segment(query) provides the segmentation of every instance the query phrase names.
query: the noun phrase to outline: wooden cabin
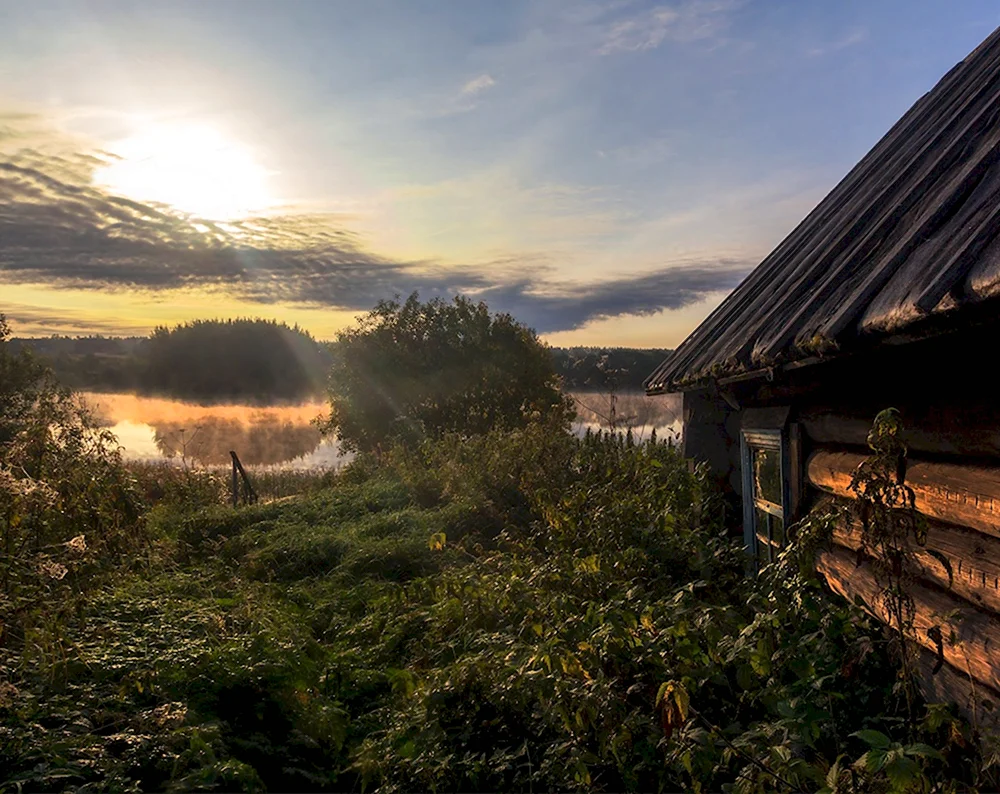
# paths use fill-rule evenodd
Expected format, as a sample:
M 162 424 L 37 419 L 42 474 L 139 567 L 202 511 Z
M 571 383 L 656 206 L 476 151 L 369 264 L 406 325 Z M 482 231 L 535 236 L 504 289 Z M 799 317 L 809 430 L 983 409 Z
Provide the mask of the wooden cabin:
M 787 541 L 785 529 L 826 494 L 845 500 L 852 473 L 868 452 L 865 438 L 878 411 L 891 406 L 901 411 L 908 451 L 907 483 L 915 490 L 917 507 L 930 526 L 913 595 L 917 606 L 916 630 L 929 671 L 941 650 L 926 631 L 936 624 L 944 628 L 944 667 L 924 681 L 934 698 L 954 700 L 982 719 L 994 702 L 1000 705 L 1000 379 L 994 366 L 1000 349 L 1000 28 L 924 95 L 796 228 L 645 382 L 648 394 L 683 392 L 684 454 L 704 461 L 741 506 L 747 550 L 762 564 Z M 843 526 L 817 564 L 835 591 L 871 600 L 876 587 L 871 571 L 857 564 L 857 534 Z M 951 576 L 940 559 L 950 560 Z

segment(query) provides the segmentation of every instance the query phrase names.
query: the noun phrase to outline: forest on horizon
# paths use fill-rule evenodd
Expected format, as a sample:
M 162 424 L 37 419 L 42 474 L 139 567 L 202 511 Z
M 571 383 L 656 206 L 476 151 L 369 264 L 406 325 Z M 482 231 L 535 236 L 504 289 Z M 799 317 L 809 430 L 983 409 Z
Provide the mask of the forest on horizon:
M 283 402 L 322 397 L 332 361 L 328 342 L 314 339 L 307 331 L 279 322 L 255 318 L 223 321 L 209 320 L 181 324 L 171 329 L 159 328 L 147 337 L 77 336 L 15 337 L 8 340 L 12 353 L 27 347 L 44 360 L 67 387 L 85 391 L 134 393 L 206 402 L 240 401 Z M 642 391 L 644 381 L 672 350 L 581 346 L 577 347 L 550 347 L 563 388 L 570 391 Z

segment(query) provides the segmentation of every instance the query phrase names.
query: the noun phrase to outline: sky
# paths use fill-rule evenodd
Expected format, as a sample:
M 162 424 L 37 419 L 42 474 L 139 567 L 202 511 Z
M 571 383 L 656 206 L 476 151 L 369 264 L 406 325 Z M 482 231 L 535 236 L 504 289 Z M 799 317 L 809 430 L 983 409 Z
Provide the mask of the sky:
M 996 0 L 462 0 L 211 0 L 62 0 L 0 0 L 0 307 L 16 335 L 138 334 L 194 318 L 257 316 L 280 319 L 328 339 L 380 300 L 419 291 L 422 298 L 466 294 L 515 315 L 554 345 L 676 346 L 866 153 L 906 109 L 1000 24 Z

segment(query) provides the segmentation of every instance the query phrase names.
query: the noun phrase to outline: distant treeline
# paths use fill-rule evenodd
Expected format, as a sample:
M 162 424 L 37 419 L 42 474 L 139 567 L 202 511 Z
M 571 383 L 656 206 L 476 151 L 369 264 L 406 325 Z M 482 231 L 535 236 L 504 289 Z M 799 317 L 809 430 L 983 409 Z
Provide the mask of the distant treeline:
M 552 348 L 557 372 L 563 380 L 564 389 L 574 391 L 608 391 L 613 388 L 622 391 L 641 391 L 644 382 L 672 351 L 668 349 L 654 349 L 576 347 L 572 348 Z
M 246 401 L 258 403 L 299 400 L 321 395 L 331 363 L 329 350 L 302 329 L 267 320 L 241 319 L 222 321 L 195 321 L 172 328 L 157 328 L 149 338 L 61 337 L 10 340 L 13 348 L 28 345 L 47 361 L 61 382 L 74 389 L 129 392 L 205 402 Z
M 289 401 L 322 396 L 332 361 L 328 347 L 297 327 L 258 318 L 221 321 L 195 321 L 170 329 L 158 327 L 150 337 L 62 337 L 10 339 L 11 352 L 28 345 L 50 365 L 61 382 L 73 389 L 163 396 L 203 402 L 244 401 L 256 402 Z M 552 349 L 556 368 L 565 389 L 577 391 L 640 390 L 644 381 L 671 351 L 662 349 L 575 347 Z

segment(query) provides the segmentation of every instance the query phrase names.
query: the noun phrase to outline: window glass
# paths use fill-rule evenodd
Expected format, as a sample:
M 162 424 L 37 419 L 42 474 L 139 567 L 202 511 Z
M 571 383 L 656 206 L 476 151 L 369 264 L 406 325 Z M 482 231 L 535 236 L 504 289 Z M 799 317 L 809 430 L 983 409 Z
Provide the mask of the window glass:
M 754 495 L 756 497 L 778 505 L 782 505 L 780 453 L 777 449 L 752 448 L 752 464 Z
M 772 542 L 779 547 L 785 546 L 784 523 L 781 517 L 772 515 L 770 517 L 771 525 L 771 538 Z
M 770 522 L 773 517 L 768 513 L 758 507 L 754 510 L 755 526 L 756 554 L 762 562 L 770 562 Z
M 744 538 L 749 552 L 753 555 L 758 566 L 773 562 L 786 542 L 786 537 L 782 447 L 784 440 L 781 430 L 762 430 L 745 431 L 742 442 L 743 446 L 742 456 L 744 496 Z

